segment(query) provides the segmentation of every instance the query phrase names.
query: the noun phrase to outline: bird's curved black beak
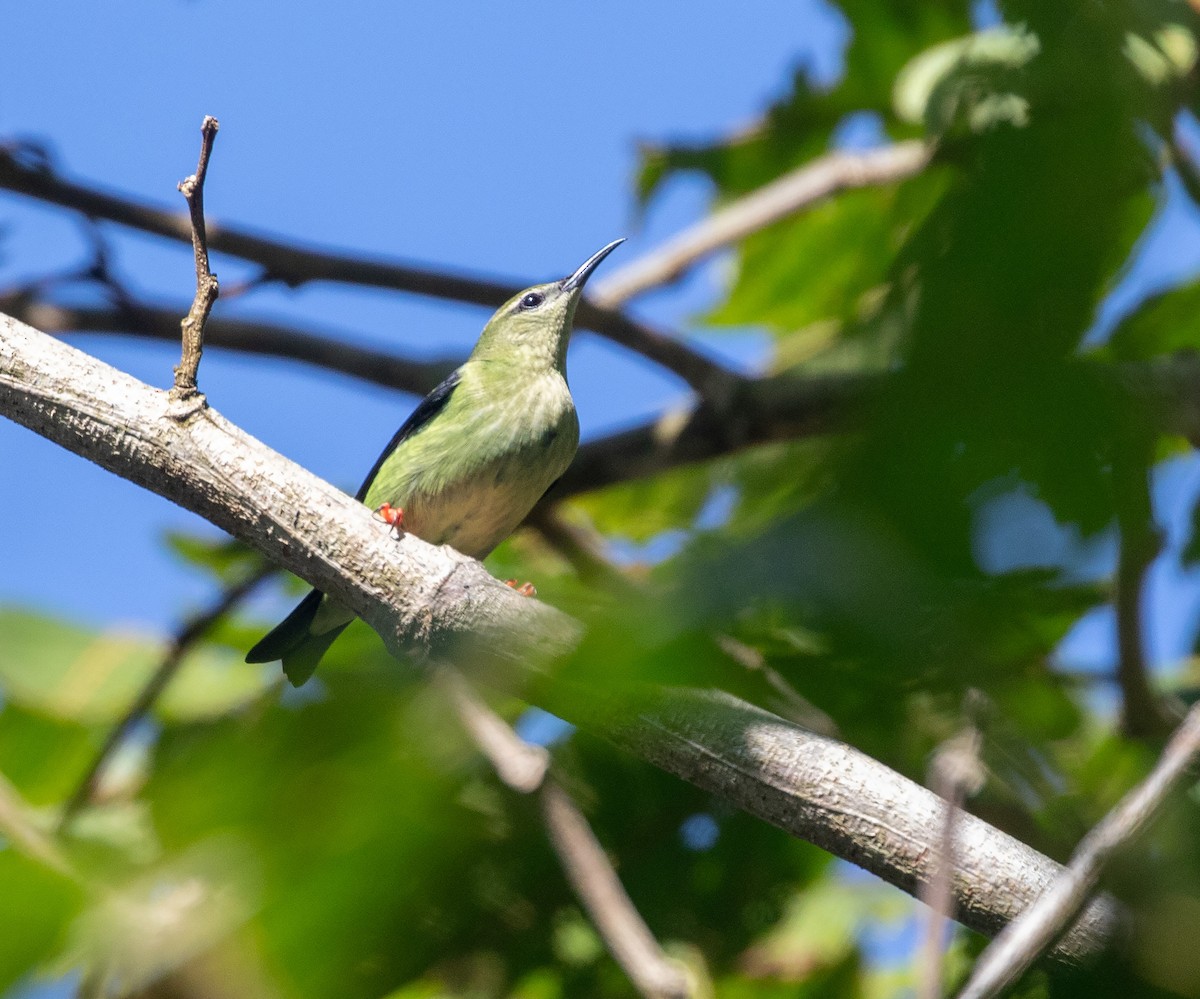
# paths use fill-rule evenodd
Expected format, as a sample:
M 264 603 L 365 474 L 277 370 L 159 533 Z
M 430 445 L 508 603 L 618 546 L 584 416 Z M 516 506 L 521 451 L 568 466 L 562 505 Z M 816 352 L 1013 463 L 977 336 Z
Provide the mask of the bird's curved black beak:
M 561 286 L 564 291 L 573 291 L 582 287 L 599 264 L 617 247 L 624 242 L 625 238 L 620 238 L 608 244 L 589 258 L 571 275 L 561 282 Z

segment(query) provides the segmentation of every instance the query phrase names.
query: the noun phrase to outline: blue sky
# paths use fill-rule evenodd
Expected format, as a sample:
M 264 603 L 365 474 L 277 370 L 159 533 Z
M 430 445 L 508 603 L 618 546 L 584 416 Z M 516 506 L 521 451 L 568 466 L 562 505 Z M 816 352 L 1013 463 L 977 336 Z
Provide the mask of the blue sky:
M 846 36 L 840 17 L 818 2 L 740 5 L 735 18 L 724 4 L 635 4 L 368 4 L 308 6 L 230 0 L 147 0 L 112 4 L 21 4 L 5 14 L 12 52 L 0 91 L 0 136 L 44 139 L 64 172 L 182 209 L 174 184 L 194 168 L 201 116 L 213 113 L 222 122 L 205 194 L 211 216 L 309 242 L 534 280 L 562 276 L 615 235 L 631 237 L 611 263 L 630 260 L 705 212 L 707 191 L 701 182 L 675 182 L 644 219 L 636 218 L 631 192 L 639 141 L 712 138 L 751 121 L 769 98 L 784 91 L 799 60 L 832 77 Z M 164 556 L 158 539 L 166 528 L 206 529 L 198 520 L 5 422 L 0 425 L 0 523 L 3 528 L 0 602 L 14 601 L 97 623 L 169 628 L 188 603 L 204 599 L 208 585 Z M 200 381 L 213 406 L 271 445 L 330 480 L 353 488 L 414 400 L 291 364 L 210 353 L 204 357 Z M 221 308 L 321 325 L 361 342 L 434 355 L 467 350 L 487 317 L 482 310 L 390 294 L 318 286 L 297 290 L 269 289 Z M 684 391 L 678 382 L 584 334 L 573 347 L 569 370 L 587 437 L 657 411 Z M 70 269 L 88 253 L 79 225 L 70 217 L 0 193 L 0 288 L 33 275 Z M 195 281 L 189 249 L 107 227 L 123 278 L 137 293 L 187 300 Z M 168 385 L 176 350 L 115 338 L 87 337 L 76 343 L 155 385 Z M 638 304 L 648 317 L 680 325 L 713 294 L 712 269 Z M 751 335 L 712 337 L 710 348 L 751 364 L 763 341 Z M 215 257 L 213 267 L 228 287 L 247 270 L 235 261 Z M 86 524 L 64 522 L 57 500 L 87 504 Z

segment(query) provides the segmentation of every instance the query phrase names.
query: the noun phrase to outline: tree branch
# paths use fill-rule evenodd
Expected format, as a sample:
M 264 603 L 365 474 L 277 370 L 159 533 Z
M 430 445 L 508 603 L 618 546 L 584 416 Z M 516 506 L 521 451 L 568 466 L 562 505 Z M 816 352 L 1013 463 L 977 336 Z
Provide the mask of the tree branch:
M 693 994 L 685 971 L 667 957 L 632 902 L 582 812 L 549 769 L 550 755 L 544 748 L 529 744 L 478 696 L 466 679 L 454 668 L 441 663 L 434 671 L 434 681 L 450 702 L 469 735 L 507 787 L 521 794 L 538 794 L 547 834 L 566 876 L 612 956 L 646 999 L 686 999 Z
M 958 999 L 989 999 L 1011 984 L 1046 950 L 1096 890 L 1103 870 L 1118 850 L 1146 828 L 1174 790 L 1190 772 L 1200 754 L 1200 705 L 1194 706 L 1174 734 L 1153 770 L 1142 783 L 1131 790 L 1080 842 L 1067 869 L 1058 876 L 1041 897 L 1004 930 L 981 955 Z
M 293 360 L 354 377 L 367 382 L 423 396 L 461 363 L 462 358 L 446 358 L 429 361 L 410 360 L 388 352 L 360 346 L 346 341 L 342 336 L 259 320 L 242 319 L 217 314 L 209 317 L 205 327 L 205 342 L 211 347 L 219 347 L 242 353 Z M 178 307 L 131 302 L 117 307 L 80 307 L 55 304 L 23 289 L 0 296 L 0 312 L 49 333 L 113 333 L 175 343 L 179 341 Z
M 122 716 L 109 732 L 100 749 L 61 810 L 56 830 L 60 836 L 68 829 L 76 815 L 91 802 L 100 783 L 109 760 L 137 723 L 146 716 L 178 672 L 186 655 L 197 642 L 204 638 L 211 628 L 265 580 L 277 571 L 273 565 L 257 570 L 235 584 L 224 589 L 210 607 L 190 618 L 178 632 L 159 665 Z
M 857 412 L 880 392 L 888 378 L 881 375 L 798 375 L 791 372 L 743 381 L 724 405 L 697 401 L 628 430 L 582 444 L 568 472 L 538 508 L 544 510 L 563 498 L 630 480 L 654 476 L 664 470 L 725 455 L 760 444 L 819 436 L 851 428 Z M 207 344 L 245 353 L 295 360 L 422 396 L 462 361 L 454 357 L 422 362 L 345 342 L 341 336 L 262 321 L 216 316 L 209 317 L 205 335 Z M 1200 357 L 1182 353 L 1147 362 L 1112 365 L 1090 361 L 1099 377 L 1144 410 L 1158 429 L 1185 436 L 1200 447 Z M 174 342 L 178 339 L 178 306 L 132 303 L 100 308 L 59 305 L 44 299 L 39 289 L 23 288 L 0 295 L 0 312 L 48 332 L 120 333 Z
M 799 211 L 844 190 L 899 182 L 918 173 L 928 165 L 932 151 L 923 141 L 913 140 L 862 152 L 833 151 L 794 170 L 719 209 L 700 222 L 680 232 L 658 248 L 598 280 L 591 296 L 602 307 L 616 308 L 640 294 L 674 280 L 705 257 Z
M 1170 732 L 1178 721 L 1152 687 L 1145 652 L 1142 605 L 1146 575 L 1161 550 L 1161 533 L 1154 522 L 1149 483 L 1152 442 L 1147 440 L 1126 444 L 1113 461 L 1114 500 L 1120 541 L 1114 593 L 1118 653 L 1117 676 L 1123 699 L 1122 724 L 1127 734 L 1135 738 L 1160 737 Z
M 369 258 L 302 246 L 210 221 L 207 230 L 209 249 L 257 263 L 265 269 L 264 279 L 277 280 L 294 287 L 310 282 L 325 281 L 381 288 L 496 308 L 532 282 L 517 283 L 388 260 Z M 19 146 L 0 147 L 0 188 L 156 235 L 185 242 L 191 240 L 191 226 L 184 216 L 66 180 L 42 162 L 30 162 Z M 578 323 L 678 374 L 701 395 L 719 397 L 731 392 L 739 377 L 686 344 L 620 312 L 597 305 L 584 298 L 577 311 Z
M 175 420 L 165 395 L 53 338 L 0 317 L 0 414 L 208 519 L 346 605 L 376 630 L 393 653 L 488 667 L 483 676 L 530 688 L 535 702 L 758 816 L 854 862 L 911 892 L 928 879 L 945 808 L 936 796 L 843 744 L 819 737 L 727 696 L 683 689 L 583 689 L 538 668 L 576 643 L 580 625 L 536 600 L 523 598 L 487 574 L 480 564 L 447 548 L 435 548 L 408 534 L 396 541 L 364 506 L 263 446 L 207 407 Z M 968 814 L 957 823 L 955 899 L 963 923 L 992 934 L 1033 900 L 1060 870 L 1053 862 Z M 1066 959 L 1094 953 L 1111 938 L 1119 918 L 1111 900 L 1095 901 L 1057 951 Z

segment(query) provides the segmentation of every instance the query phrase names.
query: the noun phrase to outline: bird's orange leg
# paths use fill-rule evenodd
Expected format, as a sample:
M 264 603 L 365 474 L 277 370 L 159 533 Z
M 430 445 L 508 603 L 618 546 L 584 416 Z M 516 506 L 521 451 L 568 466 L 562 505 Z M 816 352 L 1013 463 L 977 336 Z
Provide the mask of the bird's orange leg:
M 404 512 L 402 508 L 397 507 L 385 502 L 375 511 L 376 515 L 391 527 L 398 538 L 404 529 Z
M 519 594 L 526 597 L 535 597 L 537 593 L 536 589 L 532 582 L 527 582 L 519 586 L 517 579 L 507 579 L 504 583 Z

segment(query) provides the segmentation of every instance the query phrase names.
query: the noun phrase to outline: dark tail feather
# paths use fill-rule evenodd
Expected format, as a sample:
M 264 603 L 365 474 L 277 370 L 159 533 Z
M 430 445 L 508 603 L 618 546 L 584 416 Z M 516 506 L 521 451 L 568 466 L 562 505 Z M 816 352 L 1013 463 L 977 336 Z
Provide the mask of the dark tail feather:
M 318 634 L 312 634 L 311 626 L 323 598 L 323 592 L 312 590 L 288 616 L 249 651 L 245 661 L 249 663 L 263 663 L 282 660 L 285 674 L 294 686 L 300 686 L 312 675 L 325 652 L 347 625 L 342 625 Z
M 279 660 L 310 638 L 310 627 L 324 595 L 320 591 L 312 590 L 287 617 L 256 644 L 248 653 L 245 662 L 250 663 L 264 663 Z

